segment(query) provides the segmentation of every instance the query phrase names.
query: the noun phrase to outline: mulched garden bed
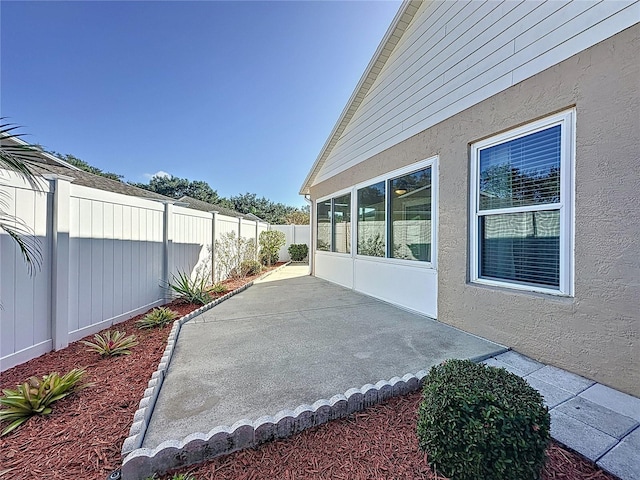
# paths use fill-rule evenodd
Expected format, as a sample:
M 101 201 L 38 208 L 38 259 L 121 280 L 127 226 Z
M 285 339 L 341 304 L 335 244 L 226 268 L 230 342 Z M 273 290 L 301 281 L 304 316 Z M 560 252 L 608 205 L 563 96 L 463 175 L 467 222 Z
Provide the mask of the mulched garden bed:
M 402 479 L 446 480 L 446 477 L 432 473 L 427 464 L 427 455 L 419 450 L 416 433 L 417 411 L 421 396 L 419 391 L 411 394 L 395 398 L 344 419 L 335 421 L 303 432 L 290 438 L 269 443 L 255 449 L 238 452 L 180 472 L 192 474 L 197 480 L 256 480 L 287 479 L 324 480 L 343 479 L 347 480 Z M 553 442 L 548 450 L 548 461 L 543 471 L 542 480 L 616 480 L 613 476 L 604 472 L 582 457 Z
M 10 434 L 0 438 L 0 478 L 10 480 L 52 479 L 103 480 L 121 464 L 120 450 L 147 384 L 161 357 L 171 328 L 139 330 L 134 324 L 143 314 L 110 328 L 136 334 L 139 342 L 130 355 L 103 359 L 78 342 L 58 352 L 51 352 L 1 373 L 0 388 L 12 388 L 32 376 L 41 376 L 57 370 L 62 375 L 73 368 L 84 367 L 87 372 L 85 380 L 94 384 L 54 404 L 51 415 L 33 418 Z M 427 466 L 425 454 L 418 450 L 415 429 L 419 392 L 371 408 L 351 417 L 308 430 L 289 439 L 273 442 L 254 449 L 236 453 L 185 471 L 193 474 L 199 479 L 424 479 L 437 480 L 445 478 L 432 474 Z M 615 480 L 581 457 L 554 444 L 549 449 L 549 460 L 542 479 L 585 480 Z M 169 306 L 183 315 L 200 306 L 173 301 Z M 227 283 L 230 289 L 236 289 L 256 277 Z

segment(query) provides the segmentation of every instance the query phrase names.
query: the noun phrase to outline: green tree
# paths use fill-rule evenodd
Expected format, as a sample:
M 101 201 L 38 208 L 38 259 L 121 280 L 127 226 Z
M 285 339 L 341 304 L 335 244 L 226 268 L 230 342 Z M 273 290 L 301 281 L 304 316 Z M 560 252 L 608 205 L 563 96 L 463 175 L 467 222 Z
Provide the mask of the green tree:
M 247 193 L 229 197 L 229 201 L 233 209 L 241 213 L 250 213 L 255 215 L 272 224 L 288 224 L 287 215 L 298 210 L 296 207 L 289 206 L 271 201 L 263 197 L 258 198 L 255 193 Z
M 298 208 L 286 214 L 284 218 L 286 224 L 293 225 L 305 225 L 309 224 L 310 220 L 310 211 Z
M 205 181 L 191 181 L 186 178 L 180 178 L 172 176 L 153 176 L 148 184 L 132 183 L 132 185 L 172 198 L 178 199 L 184 196 L 188 196 L 208 203 L 217 204 L 222 200 L 217 193 Z
M 279 250 L 286 244 L 286 237 L 284 232 L 273 230 L 260 232 L 259 241 L 260 248 L 259 255 L 262 263 L 270 267 L 270 266 L 278 261 L 279 257 Z
M 41 190 L 35 175 L 29 167 L 28 162 L 36 157 L 42 151 L 36 146 L 22 143 L 19 137 L 24 135 L 15 131 L 18 127 L 12 124 L 1 123 L 0 128 L 0 168 L 11 170 L 24 179 L 37 191 Z M 8 212 L 9 205 L 8 201 L 9 197 L 7 191 L 0 190 L 0 229 L 7 233 L 17 244 L 26 263 L 30 274 L 41 267 L 42 257 L 40 243 L 32 229 L 21 219 Z M 4 122 L 4 118 L 0 118 L 0 122 Z

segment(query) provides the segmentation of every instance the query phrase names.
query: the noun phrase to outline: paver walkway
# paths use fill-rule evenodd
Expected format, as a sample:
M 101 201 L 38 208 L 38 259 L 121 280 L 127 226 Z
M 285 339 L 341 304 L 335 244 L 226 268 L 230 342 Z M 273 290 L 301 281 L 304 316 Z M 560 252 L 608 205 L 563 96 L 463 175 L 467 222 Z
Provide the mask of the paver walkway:
M 484 361 L 486 364 L 503 368 L 522 377 L 542 394 L 551 414 L 551 434 L 554 439 L 585 456 L 607 471 L 625 480 L 640 480 L 640 399 L 620 392 L 590 380 L 552 366 L 542 364 L 513 351 L 509 351 Z

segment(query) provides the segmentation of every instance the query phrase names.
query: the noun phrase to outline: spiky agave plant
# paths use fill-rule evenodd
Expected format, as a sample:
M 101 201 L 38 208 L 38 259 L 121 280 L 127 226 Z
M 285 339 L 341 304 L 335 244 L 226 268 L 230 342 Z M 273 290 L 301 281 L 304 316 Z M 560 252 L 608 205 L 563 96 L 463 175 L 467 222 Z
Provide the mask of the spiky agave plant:
M 126 336 L 126 332 L 108 330 L 103 334 L 94 334 L 94 342 L 82 340 L 81 343 L 87 346 L 89 351 L 93 351 L 103 356 L 109 356 L 128 355 L 131 353 L 130 349 L 138 343 L 135 335 Z
M 178 318 L 179 314 L 171 309 L 164 307 L 157 307 L 139 320 L 135 322 L 139 329 L 143 329 L 159 327 L 164 327 L 170 322 Z
M 85 373 L 85 369 L 74 369 L 61 377 L 57 371 L 44 376 L 40 379 L 36 377 L 32 377 L 27 381 L 13 389 L 6 389 L 2 390 L 3 395 L 0 399 L 0 421 L 9 423 L 0 436 L 6 435 L 24 423 L 35 415 L 45 415 L 51 413 L 51 404 L 91 384 L 79 384 Z

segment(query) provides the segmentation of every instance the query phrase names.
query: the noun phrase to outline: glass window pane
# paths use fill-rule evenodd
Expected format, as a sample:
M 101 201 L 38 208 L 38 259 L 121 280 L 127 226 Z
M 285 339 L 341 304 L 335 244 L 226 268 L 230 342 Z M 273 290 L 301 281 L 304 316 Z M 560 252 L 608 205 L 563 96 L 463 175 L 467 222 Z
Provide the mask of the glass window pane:
M 357 253 L 361 255 L 366 255 L 380 257 L 386 257 L 385 234 L 385 218 L 386 214 L 385 203 L 385 181 L 358 190 L 358 242 Z
M 391 256 L 397 258 L 431 262 L 431 168 L 427 168 L 395 179 L 390 181 L 390 195 L 391 225 L 390 234 Z
M 350 217 L 351 209 L 350 194 L 339 197 L 333 199 L 334 204 L 333 217 L 333 233 L 332 250 L 341 253 L 350 253 L 351 231 L 351 222 Z
M 331 200 L 329 199 L 317 203 L 317 238 L 316 249 L 323 251 L 330 251 L 331 229 Z
M 479 217 L 479 229 L 480 277 L 508 280 L 518 282 L 532 283 L 538 285 L 559 287 L 560 233 L 560 210 L 551 211 L 526 212 L 507 214 L 488 215 Z
M 550 128 L 481 150 L 480 155 L 480 210 L 485 210 L 525 206 L 529 205 L 557 203 L 560 201 L 560 167 L 561 145 L 561 126 L 557 125 Z

